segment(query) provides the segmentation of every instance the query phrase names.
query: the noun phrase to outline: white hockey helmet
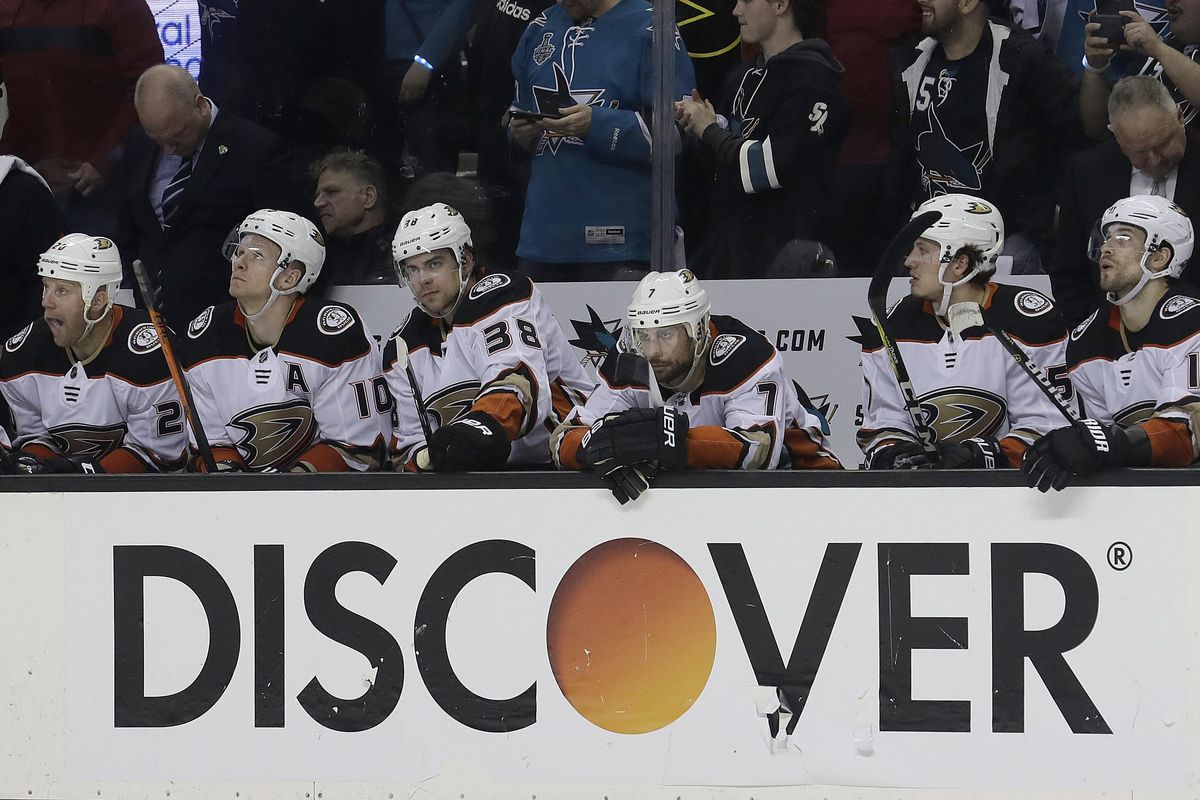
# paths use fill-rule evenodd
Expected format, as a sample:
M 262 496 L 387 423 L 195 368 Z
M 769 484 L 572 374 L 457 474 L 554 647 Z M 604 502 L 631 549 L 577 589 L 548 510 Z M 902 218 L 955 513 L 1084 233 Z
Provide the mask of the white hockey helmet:
M 950 295 L 954 287 L 968 282 L 978 275 L 994 272 L 996 259 L 1004 247 L 1004 223 L 1001 214 L 991 203 L 977 197 L 961 194 L 947 194 L 928 199 L 918 207 L 913 217 L 929 211 L 936 211 L 942 214 L 941 218 L 922 233 L 920 237 L 935 242 L 939 247 L 939 281 L 943 287 L 943 296 L 936 308 L 937 314 L 944 316 L 948 311 Z M 945 278 L 945 271 L 964 247 L 975 247 L 983 257 L 963 278 L 949 283 Z
M 427 313 L 433 314 L 417 297 L 418 291 L 403 265 L 407 259 L 420 254 L 431 254 L 441 249 L 451 249 L 459 271 L 459 292 L 447 315 L 452 315 L 462 298 L 471 276 L 466 264 L 466 249 L 473 246 L 470 228 L 461 214 L 455 209 L 444 203 L 435 203 L 428 206 L 408 212 L 401 220 L 392 242 L 393 265 L 400 283 L 410 288 L 418 305 Z
M 76 282 L 80 284 L 84 308 L 83 315 L 88 331 L 108 313 L 114 302 L 114 294 L 120 287 L 122 279 L 122 266 L 119 251 L 114 242 L 107 238 L 72 232 L 61 238 L 39 257 L 36 273 L 41 277 Z M 106 290 L 107 302 L 103 313 L 94 320 L 87 316 L 93 300 L 101 287 Z
M 637 331 L 683 324 L 694 343 L 695 369 L 710 341 L 709 321 L 711 304 L 707 293 L 693 273 L 688 268 L 672 272 L 651 272 L 642 279 L 636 288 L 627 310 L 626 320 L 630 343 L 635 351 L 640 352 Z
M 1142 277 L 1131 291 L 1119 297 L 1110 292 L 1106 294 L 1108 301 L 1121 307 L 1131 301 L 1151 279 L 1169 277 L 1178 279 L 1194 249 L 1194 230 L 1189 218 L 1181 208 L 1166 198 L 1152 195 L 1137 195 L 1119 200 L 1106 210 L 1089 243 L 1089 257 L 1098 264 L 1108 228 L 1116 224 L 1123 224 L 1140 229 L 1146 234 L 1145 248 L 1140 263 Z M 1156 272 L 1150 270 L 1147 263 L 1150 256 L 1160 250 L 1163 245 L 1169 245 L 1172 256 L 1166 267 Z
M 248 319 L 253 319 L 261 315 L 279 296 L 305 292 L 316 282 L 322 270 L 326 253 L 323 237 L 318 228 L 309 220 L 295 213 L 270 209 L 264 209 L 249 214 L 227 239 L 223 253 L 232 262 L 236 258 L 242 238 L 248 234 L 257 234 L 271 241 L 280 247 L 281 252 L 270 282 L 271 294 L 266 304 L 255 314 L 245 314 Z M 275 287 L 275 282 L 281 273 L 292 266 L 293 262 L 300 262 L 304 267 L 303 274 L 295 286 L 286 290 L 280 290 Z

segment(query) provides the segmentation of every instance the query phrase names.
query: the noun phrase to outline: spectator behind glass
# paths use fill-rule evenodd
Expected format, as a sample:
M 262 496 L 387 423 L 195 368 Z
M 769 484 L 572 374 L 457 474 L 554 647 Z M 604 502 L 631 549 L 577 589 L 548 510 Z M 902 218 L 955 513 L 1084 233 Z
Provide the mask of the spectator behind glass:
M 390 249 L 392 231 L 387 219 L 387 186 L 382 167 L 378 161 L 360 152 L 334 152 L 310 165 L 309 174 L 316 182 L 314 205 L 325 236 L 326 252 L 324 267 L 309 293 L 324 294 L 328 286 L 395 282 Z
M 870 275 L 894 231 L 887 216 L 879 213 L 881 197 L 888 191 L 887 171 L 888 153 L 888 117 L 892 104 L 889 56 L 892 47 L 920 30 L 921 10 L 912 0 L 877 0 L 867 3 L 857 0 L 831 0 L 826 7 L 827 22 L 824 36 L 838 61 L 845 65 L 844 91 L 851 110 L 849 128 L 839 156 L 833 187 L 833 202 L 829 214 L 828 241 L 835 253 L 839 275 Z M 883 201 L 883 207 L 893 207 L 894 201 Z
M 1156 195 L 1171 200 L 1189 214 L 1200 212 L 1200 134 L 1182 124 L 1175 101 L 1162 83 L 1148 76 L 1131 76 L 1118 81 L 1108 99 L 1108 115 L 1113 138 L 1074 156 L 1067 165 L 1061 184 L 1056 252 L 1050 274 L 1053 293 L 1069 326 L 1078 324 L 1104 302 L 1099 273 L 1087 257 L 1089 236 L 1106 209 L 1120 199 L 1135 195 Z M 1196 268 L 1188 264 L 1181 275 L 1185 282 L 1196 283 Z
M 13 156 L 0 156 L 0 254 L 0 284 L 6 288 L 0 294 L 0 339 L 6 339 L 40 313 L 41 284 L 36 269 L 39 257 L 59 238 L 64 228 L 62 215 L 44 179 L 23 161 Z
M 528 26 L 511 61 L 516 84 L 515 108 L 559 117 L 532 121 L 514 116 L 509 121 L 511 140 L 518 151 L 531 155 L 533 162 L 518 249 L 518 271 L 537 281 L 627 279 L 638 278 L 650 269 L 651 175 L 650 109 L 653 105 L 651 6 L 646 0 L 561 0 Z M 694 71 L 678 36 L 675 41 L 675 97 L 689 96 L 694 86 Z
M 1005 0 L 921 0 L 923 39 L 892 53 L 896 124 L 893 151 L 900 183 L 900 197 L 914 203 L 940 194 L 963 193 L 981 197 L 1005 209 L 1007 227 L 1004 254 L 1012 258 L 1014 273 L 1041 272 L 1053 245 L 1050 235 L 1054 211 L 1054 189 L 1062 158 L 1086 143 L 1078 113 L 1079 79 L 1040 42 L 998 15 L 1008 11 Z
M 703 155 L 717 162 L 709 216 L 714 222 L 704 243 L 692 260 L 703 273 L 715 277 L 763 277 L 769 274 L 812 274 L 813 264 L 775 265 L 776 259 L 795 260 L 791 249 L 780 255 L 787 242 L 820 240 L 820 210 L 827 200 L 836 160 L 847 130 L 848 105 L 842 91 L 842 69 L 823 40 L 811 36 L 823 20 L 819 0 L 739 0 L 733 9 L 745 42 L 760 45 L 761 53 L 733 76 L 721 101 L 722 117 L 718 117 L 711 103 L 695 95 L 676 103 L 676 115 L 690 134 L 703 142 Z
M 1197 124 L 1197 103 L 1200 99 L 1200 64 L 1196 60 L 1200 47 L 1200 0 L 1174 0 L 1171 5 L 1171 29 L 1166 38 L 1161 38 L 1154 27 L 1137 11 L 1121 12 L 1128 21 L 1123 30 L 1125 44 L 1118 45 L 1098 36 L 1100 24 L 1092 21 L 1084 27 L 1086 35 L 1084 46 L 1086 64 L 1082 79 L 1080 100 L 1081 112 L 1088 135 L 1096 139 L 1106 138 L 1108 118 L 1106 105 L 1116 54 L 1133 54 L 1140 55 L 1137 73 L 1157 78 L 1168 88 L 1179 108 L 1179 114 L 1185 125 Z
M 220 251 L 227 235 L 251 211 L 261 208 L 302 211 L 315 216 L 311 206 L 304 202 L 284 142 L 270 132 L 217 106 L 200 92 L 195 80 L 180 67 L 161 65 L 148 69 L 138 81 L 134 101 L 142 125 L 131 133 L 120 167 L 119 245 L 128 265 L 140 257 L 152 275 L 157 275 L 167 322 L 180 331 L 205 307 L 226 301 L 230 264 Z M 125 285 L 134 285 L 131 275 Z
M 162 63 L 164 53 L 146 0 L 0 0 L 0 74 L 4 82 L 9 115 L 0 138 L 0 152 L 16 155 L 37 169 L 68 213 L 93 227 L 105 224 L 107 197 L 84 201 L 99 191 L 118 157 L 120 147 L 136 122 L 133 101 L 134 85 L 139 75 L 150 66 Z

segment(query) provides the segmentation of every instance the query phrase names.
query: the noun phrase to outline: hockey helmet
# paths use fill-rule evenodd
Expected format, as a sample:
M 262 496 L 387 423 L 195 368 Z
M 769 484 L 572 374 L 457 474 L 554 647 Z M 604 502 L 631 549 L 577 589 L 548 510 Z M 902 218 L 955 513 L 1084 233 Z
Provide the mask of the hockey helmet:
M 271 294 L 266 304 L 255 314 L 245 314 L 248 319 L 254 319 L 263 313 L 279 296 L 305 292 L 317 281 L 323 267 L 326 251 L 324 240 L 319 230 L 311 221 L 291 212 L 265 209 L 250 213 L 227 239 L 223 253 L 232 263 L 239 253 L 242 238 L 249 234 L 257 234 L 278 245 L 281 251 L 273 274 L 270 281 Z M 304 267 L 303 274 L 295 286 L 286 290 L 278 290 L 274 284 L 280 275 L 294 263 L 299 261 Z
M 405 261 L 413 256 L 433 253 L 441 249 L 451 249 L 459 270 L 459 292 L 447 315 L 452 314 L 461 300 L 471 276 L 466 264 L 466 252 L 468 247 L 473 247 L 470 228 L 461 214 L 455 209 L 444 203 L 436 203 L 408 212 L 401 220 L 392 243 L 393 264 L 399 282 L 412 290 L 417 303 L 423 310 L 432 315 L 431 310 L 424 307 L 417 295 L 418 291 L 414 281 L 405 268 Z
M 939 250 L 939 281 L 943 287 L 943 296 L 936 309 L 937 313 L 944 316 L 947 312 L 950 294 L 954 287 L 968 282 L 978 275 L 995 271 L 995 262 L 1004 246 L 1004 223 L 1001 214 L 992 204 L 980 198 L 963 194 L 949 194 L 934 197 L 922 203 L 913 214 L 914 218 L 925 212 L 936 211 L 941 213 L 941 218 L 922 233 L 920 237 L 937 243 Z M 964 247 L 978 248 L 983 259 L 958 281 L 946 281 L 945 270 Z
M 706 291 L 688 268 L 672 272 L 651 272 L 642 279 L 636 288 L 627 310 L 626 321 L 633 349 L 639 352 L 638 331 L 683 324 L 694 343 L 694 354 L 698 357 L 704 353 L 709 341 L 710 302 Z
M 1140 265 L 1142 277 L 1131 291 L 1120 297 L 1108 292 L 1107 299 L 1115 305 L 1124 305 L 1133 299 L 1150 279 L 1167 277 L 1179 278 L 1194 249 L 1194 230 L 1189 218 L 1178 205 L 1165 198 L 1153 195 L 1137 195 L 1119 200 L 1106 210 L 1089 242 L 1089 258 L 1098 264 L 1103 245 L 1107 238 L 1106 232 L 1112 225 L 1123 224 L 1142 230 L 1146 238 Z M 1172 256 L 1166 267 L 1159 271 L 1150 271 L 1148 264 L 1149 257 L 1165 245 L 1169 245 Z
M 39 257 L 36 273 L 41 277 L 79 283 L 84 304 L 84 320 L 90 330 L 91 326 L 100 321 L 113 305 L 115 292 L 120 288 L 123 273 L 119 250 L 113 241 L 108 238 L 77 233 L 71 233 L 61 238 Z M 106 290 L 107 302 L 103 313 L 96 319 L 89 318 L 88 313 L 95 295 L 102 287 Z

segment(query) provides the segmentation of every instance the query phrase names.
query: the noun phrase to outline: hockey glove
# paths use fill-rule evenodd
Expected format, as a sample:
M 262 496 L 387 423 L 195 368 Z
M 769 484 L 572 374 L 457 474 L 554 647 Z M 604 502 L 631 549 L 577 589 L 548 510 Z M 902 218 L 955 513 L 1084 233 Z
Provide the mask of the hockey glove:
M 1105 425 L 1093 419 L 1083 419 L 1081 423 L 1051 431 L 1036 442 L 1024 455 L 1022 472 L 1028 485 L 1044 493 L 1051 488 L 1060 491 L 1068 485 L 1074 476 L 1091 474 L 1105 468 L 1129 467 L 1134 461 L 1134 448 L 1126 431 L 1119 426 Z
M 512 447 L 505 431 L 493 417 L 486 413 L 477 411 L 468 413 L 435 431 L 428 444 L 430 462 L 434 470 L 443 471 L 484 470 L 502 468 L 507 462 Z
M 869 457 L 866 469 L 875 470 L 910 469 L 927 468 L 933 466 L 932 460 L 918 441 L 901 441 L 881 447 L 873 451 Z
M 92 474 L 105 472 L 96 459 L 75 457 L 50 456 L 42 458 L 26 452 L 18 452 L 13 455 L 13 464 L 16 473 L 34 475 L 85 473 Z
M 934 469 L 1001 469 L 1009 467 L 1008 459 L 1001 450 L 999 443 L 994 437 L 981 437 L 964 440 L 960 443 L 937 443 L 938 459 L 934 465 Z
M 621 505 L 636 499 L 650 487 L 657 476 L 657 467 L 652 461 L 635 465 L 621 465 L 615 467 L 603 475 L 604 482 Z
M 607 473 L 613 465 L 632 466 L 655 460 L 662 469 L 681 469 L 687 466 L 687 435 L 690 420 L 685 413 L 669 407 L 655 409 L 637 408 L 606 416 L 593 425 L 583 441 L 583 462 L 596 472 Z

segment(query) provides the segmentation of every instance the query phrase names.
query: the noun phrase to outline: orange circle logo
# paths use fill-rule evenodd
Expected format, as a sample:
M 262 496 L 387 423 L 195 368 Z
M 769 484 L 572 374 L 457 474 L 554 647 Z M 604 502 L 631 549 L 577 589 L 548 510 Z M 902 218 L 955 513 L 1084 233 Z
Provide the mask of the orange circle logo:
M 581 556 L 565 574 L 552 599 L 547 620 L 547 651 L 558 687 L 577 712 L 597 726 L 616 733 L 635 734 L 657 730 L 679 718 L 692 706 L 708 681 L 715 656 L 716 636 L 715 621 L 710 599 L 698 576 L 679 555 L 660 544 L 643 539 L 625 538 L 603 543 Z

